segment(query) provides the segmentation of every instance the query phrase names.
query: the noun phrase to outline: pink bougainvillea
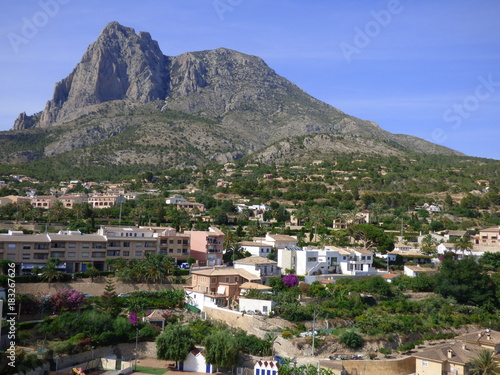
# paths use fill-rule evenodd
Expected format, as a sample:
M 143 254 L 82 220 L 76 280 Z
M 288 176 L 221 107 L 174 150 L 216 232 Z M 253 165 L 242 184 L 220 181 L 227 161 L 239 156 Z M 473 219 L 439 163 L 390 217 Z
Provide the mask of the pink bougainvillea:
M 138 323 L 138 319 L 136 314 L 134 313 L 136 312 L 130 312 L 129 317 L 129 322 L 132 324 L 136 324 Z
M 298 277 L 296 275 L 292 274 L 287 274 L 289 275 L 284 276 L 282 280 L 285 286 L 289 287 L 293 287 L 298 285 L 299 281 Z
M 66 288 L 59 291 L 55 295 L 50 296 L 50 300 L 54 313 L 59 313 L 63 311 L 75 311 L 83 305 L 85 301 L 85 295 L 81 292 L 71 289 Z

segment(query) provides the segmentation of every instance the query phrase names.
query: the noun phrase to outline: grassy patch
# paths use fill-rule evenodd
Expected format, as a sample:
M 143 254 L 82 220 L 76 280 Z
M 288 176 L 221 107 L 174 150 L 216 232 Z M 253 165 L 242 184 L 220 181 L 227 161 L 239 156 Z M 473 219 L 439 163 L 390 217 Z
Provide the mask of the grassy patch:
M 163 375 L 164 373 L 168 371 L 168 369 L 160 368 L 153 368 L 149 367 L 137 366 L 134 371 L 134 372 L 138 372 L 156 375 Z

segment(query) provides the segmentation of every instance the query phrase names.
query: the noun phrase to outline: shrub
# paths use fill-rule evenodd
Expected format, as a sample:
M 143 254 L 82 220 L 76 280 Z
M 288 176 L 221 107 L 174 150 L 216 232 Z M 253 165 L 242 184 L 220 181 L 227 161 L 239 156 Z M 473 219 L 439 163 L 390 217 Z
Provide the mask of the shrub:
M 381 354 L 388 355 L 392 354 L 392 350 L 388 348 L 380 348 L 379 351 Z
M 415 344 L 412 342 L 408 342 L 408 343 L 401 345 L 397 347 L 397 350 L 401 352 L 406 352 L 411 350 L 415 348 Z
M 282 337 L 286 339 L 290 338 L 291 336 L 292 338 L 292 332 L 291 332 L 287 330 L 286 330 L 282 332 Z
M 363 344 L 363 340 L 362 336 L 352 331 L 348 331 L 341 335 L 339 339 L 339 343 L 345 344 L 348 347 L 353 349 L 361 347 Z

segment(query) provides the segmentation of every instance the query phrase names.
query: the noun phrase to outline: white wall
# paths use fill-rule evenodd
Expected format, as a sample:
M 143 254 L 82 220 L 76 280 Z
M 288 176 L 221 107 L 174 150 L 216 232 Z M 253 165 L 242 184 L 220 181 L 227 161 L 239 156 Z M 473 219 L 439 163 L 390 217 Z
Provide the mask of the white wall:
M 272 301 L 255 299 L 240 298 L 239 301 L 239 311 L 255 311 L 259 310 L 261 312 L 265 315 L 268 315 L 270 311 L 271 313 L 272 307 Z

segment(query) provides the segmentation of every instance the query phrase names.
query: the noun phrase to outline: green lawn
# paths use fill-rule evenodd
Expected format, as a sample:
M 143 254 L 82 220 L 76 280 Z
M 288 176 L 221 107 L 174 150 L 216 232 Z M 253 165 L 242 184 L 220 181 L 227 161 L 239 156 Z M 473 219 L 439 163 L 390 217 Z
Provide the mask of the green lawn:
M 137 366 L 134 371 L 144 373 L 156 375 L 162 375 L 169 370 L 167 369 L 157 368 L 145 367 L 141 366 Z

